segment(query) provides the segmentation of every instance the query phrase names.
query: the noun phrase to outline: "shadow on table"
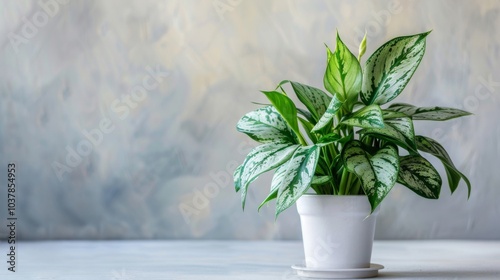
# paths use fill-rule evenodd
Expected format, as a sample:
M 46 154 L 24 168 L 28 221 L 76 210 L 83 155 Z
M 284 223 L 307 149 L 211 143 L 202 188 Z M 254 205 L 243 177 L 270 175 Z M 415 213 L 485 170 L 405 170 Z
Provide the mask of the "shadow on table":
M 396 278 L 423 279 L 427 278 L 442 279 L 454 279 L 458 278 L 481 279 L 500 279 L 500 271 L 462 271 L 458 270 L 456 271 L 426 271 L 392 272 L 379 272 L 379 278 Z

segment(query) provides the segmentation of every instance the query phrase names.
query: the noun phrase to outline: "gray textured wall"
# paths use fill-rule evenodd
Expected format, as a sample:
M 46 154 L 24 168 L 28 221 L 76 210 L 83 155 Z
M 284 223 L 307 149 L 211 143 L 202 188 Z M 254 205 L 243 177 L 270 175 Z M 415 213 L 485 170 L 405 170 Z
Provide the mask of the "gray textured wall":
M 500 174 L 498 170 L 499 141 L 500 43 L 500 1 L 275 1 L 225 0 L 203 1 L 91 1 L 75 0 L 59 4 L 53 0 L 37 1 L 2 1 L 0 5 L 0 111 L 1 181 L 6 182 L 6 165 L 10 160 L 17 163 L 19 235 L 24 238 L 139 238 L 288 239 L 300 238 L 299 220 L 295 210 L 291 208 L 274 223 L 272 206 L 257 213 L 256 208 L 268 190 L 270 176 L 264 176 L 253 184 L 244 213 L 240 209 L 239 194 L 234 193 L 229 176 L 254 143 L 233 129 L 240 116 L 256 107 L 251 101 L 265 101 L 257 90 L 270 89 L 283 79 L 291 79 L 321 87 L 325 63 L 324 42 L 333 45 L 336 28 L 351 49 L 356 50 L 364 29 L 368 30 L 368 55 L 391 37 L 432 30 L 423 62 L 399 100 L 416 104 L 453 106 L 474 112 L 475 116 L 446 123 L 419 123 L 417 130 L 439 140 L 449 149 L 458 167 L 473 181 L 473 194 L 468 202 L 464 185 L 452 196 L 444 188 L 439 201 L 423 200 L 401 186 L 396 186 L 383 205 L 377 229 L 377 238 L 500 238 Z M 5 221 L 6 191 L 0 191 L 0 220 Z M 94 136 L 94 145 L 85 141 L 87 132 Z M 1 226 L 0 233 L 5 236 L 6 228 Z M 78 151 L 85 156 L 76 157 Z

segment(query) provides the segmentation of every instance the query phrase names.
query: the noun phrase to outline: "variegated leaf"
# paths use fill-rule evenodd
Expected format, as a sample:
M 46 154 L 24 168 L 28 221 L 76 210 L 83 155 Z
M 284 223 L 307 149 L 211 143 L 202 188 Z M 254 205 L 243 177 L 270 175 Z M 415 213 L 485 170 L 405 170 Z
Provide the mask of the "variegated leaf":
M 468 196 L 470 196 L 471 190 L 471 184 L 468 178 L 456 168 L 450 157 L 444 147 L 436 141 L 428 137 L 422 136 L 416 136 L 416 140 L 417 148 L 422 151 L 430 154 L 440 159 L 444 166 L 446 171 L 449 185 L 452 194 L 458 186 L 461 179 L 464 180 L 468 188 Z
M 241 190 L 242 205 L 244 209 L 246 198 L 248 185 L 256 179 L 262 174 L 279 166 L 291 158 L 295 151 L 300 145 L 291 145 L 286 143 L 284 144 L 270 143 L 258 146 L 251 151 L 247 156 L 242 166 L 239 185 Z
M 273 176 L 271 184 L 270 192 L 269 194 L 263 202 L 259 205 L 258 210 L 259 210 L 267 203 L 272 200 L 277 198 L 279 187 L 282 182 L 287 169 L 288 165 L 289 162 L 287 162 L 277 168 Z M 314 176 L 312 181 L 311 184 L 322 184 L 326 183 L 332 179 L 332 177 L 330 176 Z
M 330 103 L 332 98 L 320 89 L 310 86 L 295 82 L 290 82 L 298 98 L 306 107 L 312 115 L 316 123 L 321 117 L 325 112 L 327 108 Z
M 354 173 L 361 181 L 363 190 L 368 197 L 373 212 L 376 208 L 389 192 L 396 182 L 399 170 L 399 157 L 397 149 L 393 146 L 389 145 L 379 150 L 372 156 L 364 149 L 364 145 L 358 141 L 352 141 L 346 144 L 341 154 L 344 164 L 348 171 Z
M 311 184 L 314 185 L 319 185 L 324 184 L 330 181 L 331 181 L 332 177 L 330 176 L 314 176 Z
M 241 187 L 240 182 L 241 184 L 241 172 L 243 165 L 241 165 L 237 167 L 233 173 L 233 178 L 235 187 L 235 191 L 237 192 L 239 191 Z
M 365 107 L 355 112 L 350 116 L 346 119 L 341 122 L 343 124 L 365 128 L 384 128 L 384 122 L 381 109 L 378 105 L 374 104 Z
M 453 108 L 443 107 L 417 107 L 410 104 L 400 103 L 396 103 L 390 105 L 388 109 L 399 112 L 403 113 L 408 116 L 415 120 L 424 120 L 443 121 L 464 116 L 471 115 L 471 113 L 461 110 Z
M 310 146 L 300 146 L 295 152 L 289 163 L 283 179 L 279 188 L 276 209 L 276 217 L 282 212 L 294 204 L 301 195 L 306 192 L 311 185 L 318 161 L 320 152 L 320 148 L 314 145 Z
M 440 175 L 429 161 L 422 157 L 417 155 L 408 155 L 400 158 L 400 168 L 397 182 L 407 187 L 417 194 L 425 198 L 434 199 L 440 198 L 439 197 L 442 181 Z
M 385 109 L 386 110 L 382 110 L 382 113 L 384 120 L 389 119 L 400 118 L 405 117 L 409 117 L 406 114 L 399 112 L 389 110 Z
M 269 194 L 263 202 L 259 205 L 258 210 L 267 203 L 272 200 L 277 198 L 279 187 L 283 180 L 288 166 L 289 162 L 285 162 L 285 163 L 279 166 L 276 170 L 273 176 L 271 184 L 270 192 Z
M 314 125 L 317 122 L 309 111 L 305 110 L 306 109 L 297 108 L 297 112 L 298 114 L 303 116 L 309 122 Z
M 297 117 L 297 110 L 295 105 L 291 99 L 286 95 L 276 91 L 262 91 L 271 102 L 272 104 L 283 118 L 292 130 L 297 134 L 299 134 L 299 131 Z
M 337 32 L 336 47 L 335 51 L 333 55 L 327 46 L 328 57 L 329 57 L 327 68 L 324 77 L 324 85 L 327 90 L 338 97 L 342 101 L 349 100 L 348 104 L 352 104 L 356 101 L 361 90 L 362 78 L 362 71 L 359 62 L 353 54 L 349 50 L 342 41 Z
M 314 132 L 318 131 L 322 129 L 328 125 L 331 124 L 334 117 L 337 112 L 341 107 L 343 103 L 334 95 L 327 109 L 323 115 L 321 117 L 314 127 L 312 131 Z
M 429 32 L 408 36 L 400 37 L 390 40 L 373 53 L 373 55 L 367 60 L 364 72 L 361 99 L 366 105 L 373 104 L 377 104 L 382 105 L 396 98 L 403 90 L 411 78 L 419 64 L 425 52 L 425 39 Z
M 417 153 L 415 141 L 415 137 L 413 123 L 410 117 L 405 117 L 400 118 L 388 119 L 384 120 L 385 128 L 369 128 L 361 130 L 359 133 L 376 137 L 382 139 L 386 139 L 397 144 L 402 147 L 414 153 Z
M 248 135 L 248 136 L 257 141 L 263 143 L 291 143 L 296 144 L 298 141 L 296 136 L 276 109 L 272 106 L 267 106 L 245 114 L 239 121 L 237 125 L 237 130 Z

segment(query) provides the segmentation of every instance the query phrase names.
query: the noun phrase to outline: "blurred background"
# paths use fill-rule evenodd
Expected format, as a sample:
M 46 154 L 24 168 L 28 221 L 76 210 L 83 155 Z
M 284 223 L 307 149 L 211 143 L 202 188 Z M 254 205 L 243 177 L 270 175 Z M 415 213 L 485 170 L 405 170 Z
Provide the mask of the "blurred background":
M 442 123 L 437 122 L 419 123 L 416 131 L 440 141 L 448 150 L 458 168 L 471 179 L 473 190 L 469 201 L 463 181 L 453 197 L 445 184 L 439 200 L 424 200 L 402 186 L 396 186 L 382 205 L 376 232 L 376 239 L 423 239 L 446 238 L 500 239 L 500 176 L 498 159 L 500 148 L 499 104 L 500 82 L 500 1 L 431 0 L 417 1 L 283 1 L 217 0 L 123 1 L 43 0 L 38 1 L 2 1 L 0 5 L 0 139 L 1 181 L 6 182 L 7 162 L 17 163 L 17 196 L 18 236 L 22 239 L 300 239 L 300 223 L 295 209 L 289 209 L 275 222 L 273 204 L 257 213 L 257 206 L 267 196 L 271 174 L 262 177 L 252 185 L 244 213 L 232 184 L 232 172 L 256 143 L 234 129 L 241 115 L 259 107 L 251 102 L 265 102 L 259 90 L 273 89 L 280 80 L 289 79 L 323 88 L 322 81 L 326 62 L 325 43 L 333 47 L 336 29 L 354 53 L 366 29 L 368 44 L 366 58 L 379 46 L 393 37 L 433 30 L 427 39 L 427 51 L 419 68 L 398 101 L 423 106 L 441 105 L 472 111 L 474 116 Z M 3 182 L 0 194 L 0 220 L 6 221 L 6 187 Z M 1 238 L 7 237 L 6 227 L 0 227 Z M 431 158 L 442 173 L 441 164 Z

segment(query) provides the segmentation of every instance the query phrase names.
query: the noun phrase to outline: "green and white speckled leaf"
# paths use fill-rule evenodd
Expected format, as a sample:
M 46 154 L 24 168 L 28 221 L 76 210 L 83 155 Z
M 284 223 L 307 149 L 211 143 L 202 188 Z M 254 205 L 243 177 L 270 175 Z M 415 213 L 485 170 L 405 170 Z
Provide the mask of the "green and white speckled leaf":
M 405 117 L 401 118 L 388 119 L 384 120 L 385 128 L 369 128 L 361 130 L 359 133 L 376 137 L 377 138 L 384 139 L 392 142 L 412 152 L 417 153 L 413 123 L 410 117 Z
M 284 178 L 289 162 L 286 162 L 278 167 L 275 172 L 272 179 L 270 191 L 269 195 L 266 198 L 263 202 L 259 205 L 258 210 L 267 203 L 272 200 L 277 198 L 279 188 Z
M 341 122 L 343 124 L 365 128 L 384 128 L 384 122 L 382 112 L 379 106 L 375 104 L 364 107 L 355 112 L 350 116 L 346 119 Z
M 233 176 L 234 184 L 236 192 L 238 192 L 240 190 L 241 186 L 240 187 L 241 177 L 241 172 L 243 165 L 241 165 L 237 167 L 233 173 Z
M 332 122 L 333 119 L 338 110 L 340 109 L 343 103 L 334 95 L 330 103 L 325 112 L 321 117 L 314 127 L 312 131 L 315 132 L 320 130 L 325 127 Z
M 408 116 L 415 120 L 424 120 L 443 121 L 464 116 L 471 115 L 471 113 L 461 110 L 453 108 L 443 107 L 417 107 L 410 104 L 400 103 L 396 103 L 390 105 L 388 109 L 394 111 L 403 113 Z
M 444 166 L 446 171 L 449 185 L 452 194 L 458 186 L 461 179 L 464 180 L 468 188 L 468 196 L 470 196 L 471 190 L 471 184 L 468 178 L 456 168 L 450 157 L 444 147 L 436 141 L 428 137 L 422 136 L 416 136 L 416 140 L 417 148 L 422 151 L 430 154 L 440 159 Z
M 399 157 L 397 149 L 391 145 L 386 146 L 378 151 L 372 156 L 364 149 L 364 145 L 358 141 L 350 141 L 344 148 L 341 154 L 342 159 L 347 170 L 355 174 L 361 181 L 363 190 L 368 197 L 373 212 L 380 203 L 386 196 L 395 184 L 398 176 L 399 168 Z
M 350 104 L 356 101 L 361 90 L 362 80 L 362 71 L 358 60 L 349 50 L 342 41 L 337 32 L 336 47 L 335 52 L 331 53 L 330 49 L 327 47 L 328 58 L 329 57 L 326 71 L 324 77 L 324 85 L 327 90 L 338 97 L 342 101 L 349 100 L 349 104 Z
M 272 106 L 267 106 L 245 114 L 239 121 L 237 125 L 237 130 L 248 135 L 248 136 L 257 141 L 263 143 L 289 143 L 296 144 L 298 141 L 296 136 L 276 109 Z
M 330 176 L 314 176 L 311 184 L 314 185 L 319 185 L 324 184 L 332 180 L 332 177 Z
M 299 83 L 290 81 L 290 83 L 299 100 L 303 103 L 312 115 L 316 122 L 318 121 L 325 112 L 332 99 L 331 97 L 321 90 L 317 88 Z
M 262 174 L 279 166 L 291 158 L 295 151 L 300 145 L 291 145 L 287 143 L 284 144 L 270 143 L 261 145 L 253 149 L 246 157 L 241 169 L 240 181 L 237 185 L 241 190 L 242 205 L 244 209 L 247 193 L 248 185 L 256 179 Z
M 307 121 L 314 125 L 317 122 L 309 111 L 306 110 L 301 108 L 297 108 L 297 111 L 298 115 L 302 115 Z
M 258 210 L 259 210 L 267 203 L 272 200 L 277 198 L 279 187 L 283 180 L 287 170 L 289 161 L 287 162 L 277 168 L 273 176 L 271 184 L 270 192 L 269 194 L 263 202 L 259 205 Z M 314 176 L 312 181 L 311 183 L 312 185 L 316 185 L 323 184 L 328 182 L 333 178 L 330 176 Z
M 310 146 L 302 146 L 297 149 L 289 162 L 278 191 L 278 196 L 276 206 L 276 217 L 282 212 L 294 204 L 299 197 L 308 190 L 312 182 L 318 161 L 320 152 L 320 148 L 315 145 Z
M 361 99 L 366 105 L 373 104 L 377 104 L 382 105 L 396 98 L 403 90 L 411 78 L 418 66 L 425 52 L 425 39 L 429 32 L 396 38 L 389 41 L 376 50 L 371 57 L 367 60 L 364 72 Z
M 399 112 L 389 110 L 385 109 L 381 111 L 382 112 L 384 120 L 389 119 L 399 118 L 404 117 L 409 117 L 406 114 Z
M 400 158 L 400 168 L 397 182 L 407 187 L 417 194 L 425 198 L 431 199 L 435 199 L 439 198 L 442 182 L 440 175 L 429 161 L 422 157 L 417 155 L 408 155 Z

